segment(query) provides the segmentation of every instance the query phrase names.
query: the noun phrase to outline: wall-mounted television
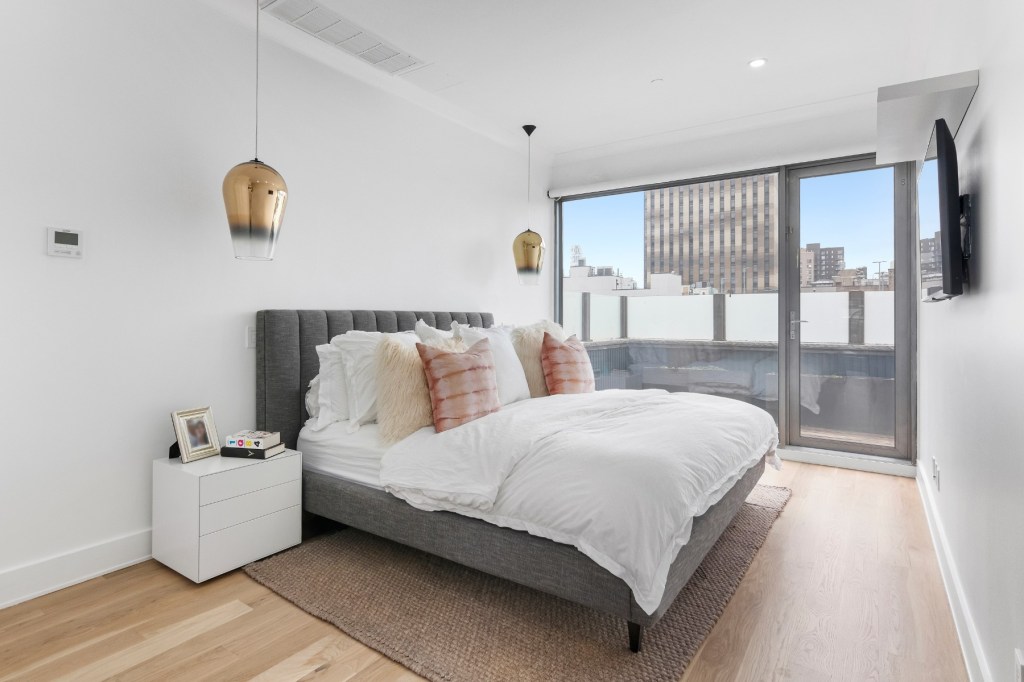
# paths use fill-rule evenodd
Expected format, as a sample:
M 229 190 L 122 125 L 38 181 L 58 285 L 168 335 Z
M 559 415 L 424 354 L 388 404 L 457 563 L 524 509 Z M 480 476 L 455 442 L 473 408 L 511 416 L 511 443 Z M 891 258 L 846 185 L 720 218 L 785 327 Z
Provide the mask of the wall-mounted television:
M 941 288 L 935 281 L 935 286 L 924 288 L 924 301 L 942 301 L 962 294 L 964 283 L 968 278 L 967 262 L 970 255 L 970 195 L 960 195 L 959 190 L 957 155 L 953 136 L 945 120 L 939 118 L 935 122 L 927 159 L 934 157 L 937 182 L 938 216 L 939 230 L 934 239 L 936 243 L 931 246 L 936 253 L 935 266 L 941 265 Z M 925 258 L 922 250 L 922 284 L 925 285 Z M 922 192 L 922 196 L 930 193 Z

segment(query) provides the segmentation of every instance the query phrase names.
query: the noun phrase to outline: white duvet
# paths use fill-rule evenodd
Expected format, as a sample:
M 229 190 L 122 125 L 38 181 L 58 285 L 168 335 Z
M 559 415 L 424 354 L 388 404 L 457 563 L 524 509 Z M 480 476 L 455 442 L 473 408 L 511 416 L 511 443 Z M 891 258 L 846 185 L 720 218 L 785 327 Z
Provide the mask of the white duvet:
M 740 401 L 712 396 L 654 390 L 608 390 L 584 395 L 563 395 L 520 401 L 481 419 L 441 433 L 424 428 L 391 447 L 383 457 L 379 479 L 384 489 L 423 510 L 448 510 L 571 545 L 626 582 L 640 607 L 652 614 L 662 600 L 669 567 L 690 536 L 693 521 L 723 496 L 735 482 L 769 450 L 773 465 L 779 433 L 769 413 Z

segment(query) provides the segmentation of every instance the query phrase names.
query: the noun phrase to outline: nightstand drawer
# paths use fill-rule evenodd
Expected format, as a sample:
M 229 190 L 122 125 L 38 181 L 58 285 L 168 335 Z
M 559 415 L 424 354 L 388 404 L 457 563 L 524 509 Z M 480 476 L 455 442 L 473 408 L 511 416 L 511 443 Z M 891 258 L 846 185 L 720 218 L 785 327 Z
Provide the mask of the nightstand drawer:
M 199 582 L 203 581 L 297 544 L 301 541 L 301 506 L 297 505 L 274 513 L 200 537 L 199 542 Z
M 297 479 L 273 487 L 261 489 L 251 493 L 238 496 L 200 507 L 199 535 L 205 535 L 297 505 L 301 504 L 301 481 Z
M 254 461 L 248 466 L 201 477 L 199 503 L 203 506 L 301 478 L 301 458 L 296 454 L 283 453 L 273 459 Z

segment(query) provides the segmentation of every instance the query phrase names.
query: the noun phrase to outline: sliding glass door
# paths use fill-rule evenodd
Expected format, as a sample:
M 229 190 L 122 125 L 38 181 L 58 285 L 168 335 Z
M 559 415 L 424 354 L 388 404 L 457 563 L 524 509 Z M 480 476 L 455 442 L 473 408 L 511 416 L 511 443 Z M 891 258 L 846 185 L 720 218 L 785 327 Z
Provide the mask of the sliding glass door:
M 911 297 L 909 289 L 915 282 L 910 244 L 912 195 L 908 164 L 876 167 L 871 159 L 792 169 L 788 175 L 788 285 L 782 317 L 785 324 L 788 386 L 786 441 L 792 445 L 905 458 L 911 455 L 910 413 Z

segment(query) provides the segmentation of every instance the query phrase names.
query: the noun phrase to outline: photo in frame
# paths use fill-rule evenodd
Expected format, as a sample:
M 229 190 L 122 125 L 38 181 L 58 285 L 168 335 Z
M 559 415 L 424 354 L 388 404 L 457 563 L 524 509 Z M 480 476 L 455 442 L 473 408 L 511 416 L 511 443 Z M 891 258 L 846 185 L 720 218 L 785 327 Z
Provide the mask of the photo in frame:
M 180 450 L 181 462 L 186 463 L 212 456 L 219 455 L 220 450 L 218 437 L 210 406 L 172 412 L 171 415 L 175 433 Z

